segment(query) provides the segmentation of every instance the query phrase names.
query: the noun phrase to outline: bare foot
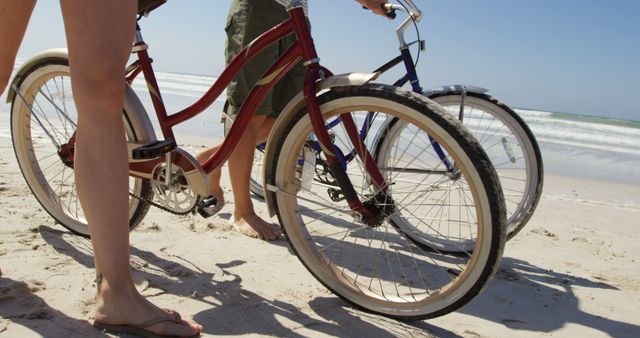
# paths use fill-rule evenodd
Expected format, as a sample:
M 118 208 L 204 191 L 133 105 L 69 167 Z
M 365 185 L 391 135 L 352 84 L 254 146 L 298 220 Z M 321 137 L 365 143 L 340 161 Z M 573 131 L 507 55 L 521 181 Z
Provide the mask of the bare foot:
M 233 224 L 237 230 L 247 236 L 271 241 L 280 238 L 281 232 L 279 227 L 271 223 L 265 221 L 254 213 L 253 212 L 238 216 L 234 213 Z
M 182 319 L 178 322 L 170 320 L 160 321 L 153 321 L 157 324 L 147 325 L 144 323 L 157 318 L 170 318 L 171 312 L 157 307 L 140 295 L 137 291 L 120 293 L 116 295 L 108 291 L 108 287 L 104 287 L 106 283 L 103 283 L 103 287 L 98 297 L 97 306 L 97 311 L 95 317 L 95 325 L 99 324 L 103 326 L 115 325 L 116 326 L 133 326 L 138 325 L 145 330 L 159 335 L 168 336 L 189 337 L 198 336 L 203 329 L 203 327 L 191 320 Z M 106 301 L 106 299 L 111 299 L 111 301 Z M 123 294 L 129 294 L 127 297 Z

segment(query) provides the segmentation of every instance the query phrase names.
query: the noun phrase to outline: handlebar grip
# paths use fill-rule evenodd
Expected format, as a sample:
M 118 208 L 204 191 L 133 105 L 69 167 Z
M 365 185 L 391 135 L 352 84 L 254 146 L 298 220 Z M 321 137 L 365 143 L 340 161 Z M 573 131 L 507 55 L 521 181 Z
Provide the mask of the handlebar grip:
M 396 18 L 396 10 L 393 8 L 388 7 L 383 4 L 381 4 L 381 6 L 386 13 L 386 17 L 393 20 L 394 19 Z M 365 6 L 362 6 L 363 9 L 368 10 L 369 10 L 369 8 Z
M 380 6 L 385 10 L 387 18 L 394 20 L 396 17 L 396 11 L 394 8 L 386 6 L 383 4 Z

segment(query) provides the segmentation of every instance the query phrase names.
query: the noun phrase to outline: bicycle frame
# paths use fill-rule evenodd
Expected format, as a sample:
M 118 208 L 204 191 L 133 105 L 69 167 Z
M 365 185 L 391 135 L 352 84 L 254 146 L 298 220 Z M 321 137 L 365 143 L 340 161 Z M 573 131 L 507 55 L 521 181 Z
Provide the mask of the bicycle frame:
M 407 44 L 401 50 L 401 54 L 375 70 L 374 73 L 383 73 L 396 66 L 401 63 L 405 65 L 406 73 L 399 79 L 392 86 L 402 87 L 408 83 L 411 83 L 412 91 L 419 94 L 423 94 L 423 89 L 420 84 L 412 55 Z M 453 172 L 456 170 L 454 165 L 449 161 L 441 147 L 436 141 L 430 138 L 435 151 L 449 172 Z M 363 140 L 367 137 L 373 116 L 375 112 L 369 112 L 366 116 L 363 124 L 359 132 L 360 139 Z M 356 156 L 355 149 L 346 154 L 341 149 L 337 148 L 338 157 L 342 163 L 343 167 Z M 342 120 L 337 118 L 326 124 L 328 130 L 339 124 Z M 320 151 L 320 146 L 314 140 L 313 147 L 316 151 Z M 463 110 L 461 109 L 459 119 L 463 120 Z M 264 150 L 266 145 L 262 144 L 257 146 Z M 464 100 L 464 92 L 461 99 Z
M 407 13 L 409 17 L 404 21 L 396 31 L 400 42 L 400 55 L 396 57 L 374 71 L 376 73 L 381 74 L 401 63 L 405 65 L 406 73 L 392 85 L 399 87 L 403 87 L 408 81 L 411 85 L 412 91 L 419 94 L 423 94 L 423 89 L 420 84 L 413 58 L 409 49 L 412 43 L 406 44 L 404 37 L 404 33 L 412 22 L 412 19 L 418 21 L 422 19 L 422 14 L 412 1 L 407 1 L 408 8 L 396 5 L 388 5 L 395 10 L 400 10 Z M 447 172 L 452 173 L 456 171 L 454 164 L 448 159 L 441 147 L 437 142 L 430 137 L 431 142 L 436 153 L 445 166 Z M 355 148 L 346 154 L 340 148 L 336 147 L 336 154 L 341 166 L 345 169 L 347 164 L 357 155 Z M 369 112 L 366 116 L 363 124 L 357 135 L 362 142 L 367 137 L 373 118 L 374 112 Z M 326 129 L 330 129 L 341 123 L 342 116 L 331 121 L 326 124 Z M 317 141 L 313 140 L 310 144 L 315 151 L 320 152 L 322 147 Z M 257 146 L 259 149 L 264 151 L 266 144 L 262 143 Z M 420 40 L 418 42 L 422 50 L 424 47 L 424 41 Z M 463 121 L 463 109 L 461 108 L 459 119 Z M 301 165 L 305 161 L 301 159 L 299 162 Z M 464 100 L 464 91 L 462 94 L 462 100 Z
M 290 15 L 288 19 L 262 34 L 239 52 L 203 96 L 190 106 L 175 114 L 168 115 L 164 105 L 147 50 L 148 46 L 143 40 L 138 26 L 132 51 L 139 58 L 127 68 L 126 82 L 130 84 L 141 72 L 145 78 L 162 132 L 166 140 L 174 139 L 173 127 L 201 113 L 216 100 L 234 77 L 248 62 L 265 48 L 290 34 L 296 34 L 297 39 L 289 48 L 265 73 L 252 89 L 242 106 L 234 123 L 218 151 L 202 164 L 201 168 L 206 174 L 222 166 L 229 157 L 246 129 L 253 114 L 267 94 L 284 75 L 298 62 L 303 61 L 306 68 L 304 87 L 305 99 L 315 134 L 327 159 L 330 169 L 342 189 L 350 208 L 361 215 L 364 220 L 372 219 L 373 215 L 361 203 L 337 155 L 336 149 L 332 143 L 317 103 L 315 85 L 328 71 L 319 65 L 319 61 L 306 19 L 300 1 L 293 1 L 288 10 Z M 386 191 L 386 184 L 370 153 L 362 147 L 355 124 L 350 113 L 341 114 L 341 119 L 346 126 L 350 139 L 365 163 L 373 181 L 380 190 Z M 133 175 L 151 178 L 152 170 L 165 159 L 157 158 L 144 161 L 130 161 L 130 171 Z M 189 173 L 195 173 L 200 169 L 198 164 L 188 163 L 179 151 L 173 151 L 179 158 L 180 165 Z M 176 159 L 170 160 L 171 153 L 167 153 L 166 164 L 177 163 Z

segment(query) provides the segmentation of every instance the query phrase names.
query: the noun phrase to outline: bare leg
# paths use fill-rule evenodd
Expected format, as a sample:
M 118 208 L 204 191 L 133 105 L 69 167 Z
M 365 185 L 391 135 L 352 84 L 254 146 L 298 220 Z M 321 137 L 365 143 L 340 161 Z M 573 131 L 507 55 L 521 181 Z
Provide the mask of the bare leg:
M 265 221 L 255 214 L 250 195 L 249 182 L 254 155 L 255 145 L 265 142 L 275 119 L 262 116 L 253 116 L 247 129 L 229 158 L 229 174 L 234 195 L 234 217 L 232 221 L 239 231 L 247 236 L 269 240 L 274 240 L 280 236 L 280 231 L 278 227 Z M 223 192 L 220 186 L 221 171 L 217 169 L 209 175 L 210 187 L 215 196 L 224 201 Z M 197 155 L 198 162 L 202 163 L 219 149 L 221 145 L 217 145 Z
M 269 240 L 274 240 L 280 236 L 280 228 L 270 223 L 265 221 L 255 213 L 250 194 L 249 183 L 254 156 L 255 146 L 258 142 L 258 134 L 264 137 L 264 131 L 262 127 L 266 120 L 266 116 L 254 116 L 251 120 L 247 129 L 240 141 L 229 158 L 229 169 L 232 188 L 234 195 L 234 219 L 232 220 L 239 231 L 248 236 Z
M 6 87 L 14 65 L 17 51 L 26 31 L 28 22 L 36 2 L 35 0 L 23 0 L 19 1 L 11 0 L 0 0 L 0 95 Z
M 129 266 L 128 191 L 127 156 L 121 111 L 123 102 L 124 68 L 129 55 L 134 31 L 136 2 L 128 0 L 109 1 L 93 0 L 61 0 L 70 54 L 70 61 L 75 102 L 80 113 L 78 124 L 75 170 L 78 193 L 88 222 L 92 240 L 96 270 L 103 279 L 99 285 L 96 320 L 108 324 L 137 324 L 164 314 L 162 310 L 144 299 L 135 288 Z M 189 336 L 198 333 L 203 328 L 192 322 L 183 321 L 183 323 L 163 322 L 146 328 L 156 333 Z
M 212 193 L 223 203 L 225 202 L 224 193 L 220 186 L 221 174 L 221 169 L 217 169 L 212 172 L 208 176 Z M 256 146 L 266 141 L 270 131 L 275 121 L 275 118 L 266 118 L 260 127 L 256 139 Z M 202 164 L 211 156 L 217 152 L 221 145 L 222 144 L 217 145 L 207 149 L 196 156 L 197 160 Z

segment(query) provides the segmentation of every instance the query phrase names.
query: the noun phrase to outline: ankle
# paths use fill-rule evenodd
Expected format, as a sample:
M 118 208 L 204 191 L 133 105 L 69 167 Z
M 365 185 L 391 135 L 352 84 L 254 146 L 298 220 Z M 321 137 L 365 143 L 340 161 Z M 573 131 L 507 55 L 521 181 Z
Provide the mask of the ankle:
M 247 218 L 257 216 L 254 210 L 238 210 L 234 209 L 233 216 L 233 217 L 235 221 L 239 221 Z
M 123 299 L 131 299 L 137 296 L 138 293 L 132 280 L 128 279 L 125 281 L 108 280 L 103 274 L 98 274 L 96 278 L 97 297 L 98 301 L 109 303 Z

